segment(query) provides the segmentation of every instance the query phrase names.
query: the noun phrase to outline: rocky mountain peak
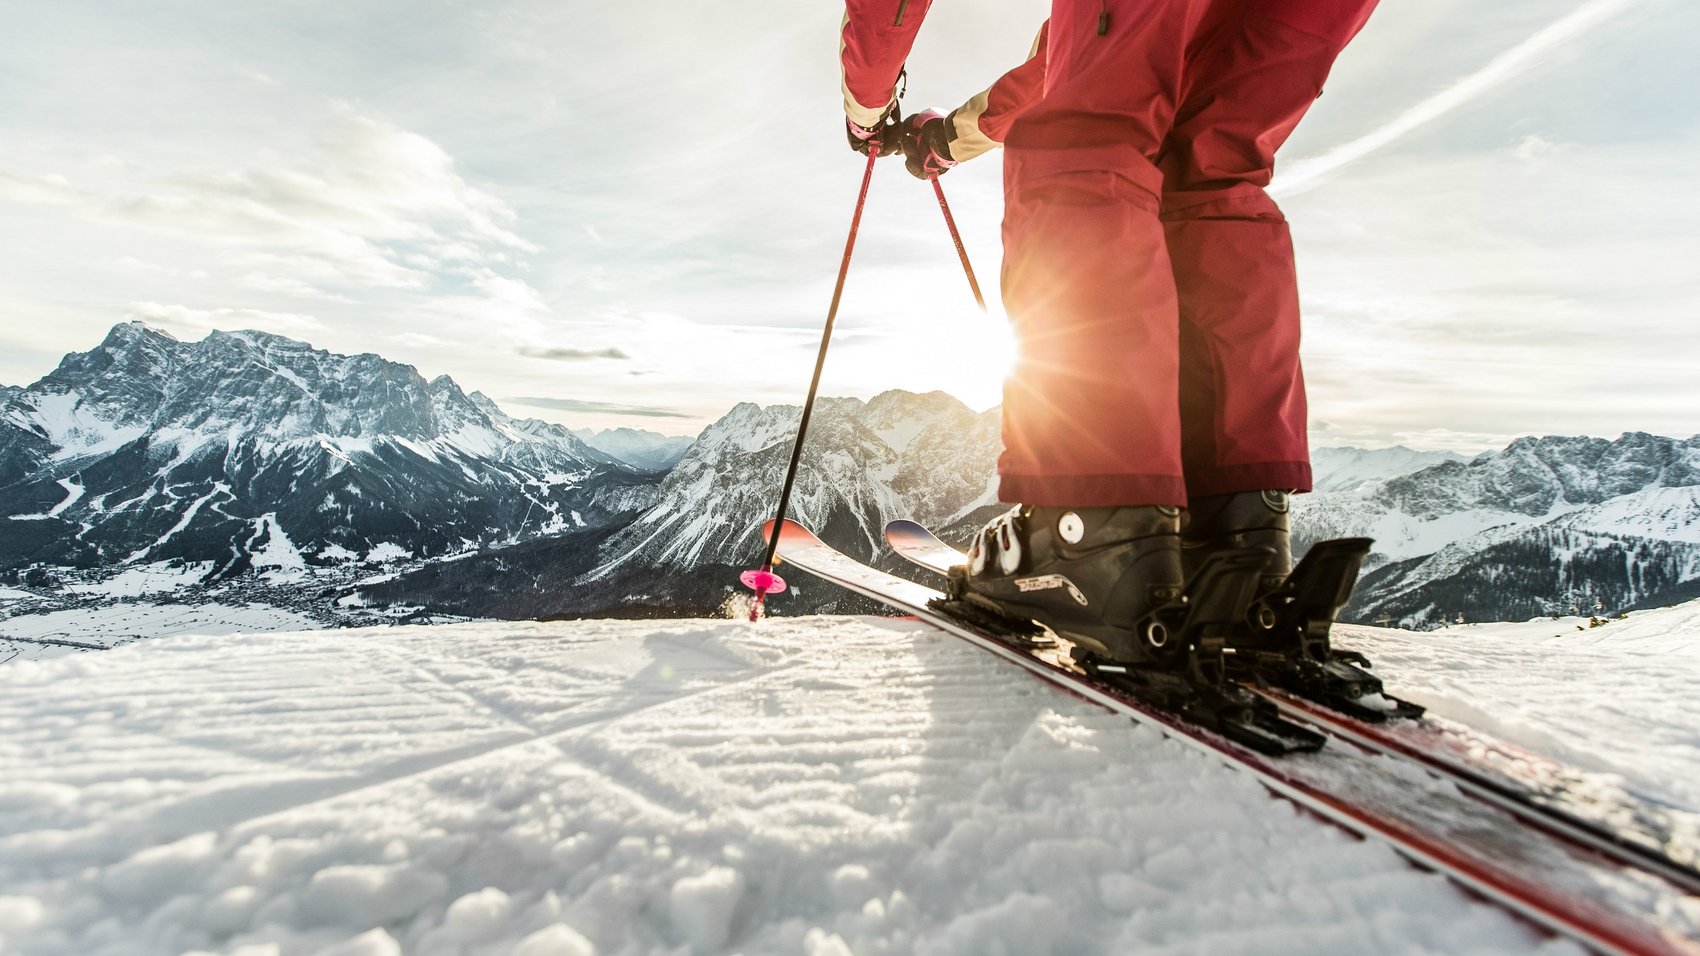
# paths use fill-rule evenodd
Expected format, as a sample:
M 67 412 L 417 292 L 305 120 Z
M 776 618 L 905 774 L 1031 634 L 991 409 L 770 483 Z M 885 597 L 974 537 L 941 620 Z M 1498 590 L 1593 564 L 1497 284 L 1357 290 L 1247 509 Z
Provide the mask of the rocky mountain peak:
M 110 562 L 172 559 L 221 562 L 227 571 L 266 554 L 362 555 L 432 553 L 599 524 L 653 502 L 654 479 L 585 446 L 559 425 L 504 416 L 486 397 L 476 402 L 446 375 L 428 382 L 415 368 L 373 355 L 339 355 L 278 335 L 247 331 L 214 333 L 188 344 L 133 323 L 116 327 L 98 348 L 66 357 L 51 376 L 10 396 L 0 434 L 0 522 L 0 561 Z
M 946 393 L 887 392 L 868 403 L 854 398 L 822 398 L 812 419 L 791 504 L 791 514 L 862 556 L 871 558 L 883 548 L 883 523 L 899 516 L 934 522 L 947 522 L 982 499 L 999 450 L 995 412 L 979 417 Z M 663 481 L 661 502 L 603 548 L 609 573 L 630 562 L 669 568 L 685 568 L 746 554 L 756 543 L 751 535 L 774 506 L 792 448 L 800 407 L 788 405 L 761 407 L 741 402 L 699 436 Z

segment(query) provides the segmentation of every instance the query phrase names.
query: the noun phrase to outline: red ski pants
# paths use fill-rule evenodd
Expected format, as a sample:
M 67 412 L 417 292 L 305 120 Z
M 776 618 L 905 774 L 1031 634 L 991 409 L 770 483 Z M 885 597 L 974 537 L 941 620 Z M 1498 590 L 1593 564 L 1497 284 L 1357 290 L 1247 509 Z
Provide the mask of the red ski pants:
M 1007 501 L 1060 506 L 1185 505 L 1189 496 L 1274 488 L 1309 490 L 1311 483 L 1299 341 L 1299 308 L 1291 242 L 1285 218 L 1266 193 L 1276 153 L 1316 97 L 1336 56 L 1367 18 L 1377 0 L 1052 0 L 1045 95 L 1012 126 L 1006 141 L 1003 294 L 1021 352 L 1005 390 L 1000 496 Z M 1108 10 L 1108 32 L 1099 35 L 1100 14 Z

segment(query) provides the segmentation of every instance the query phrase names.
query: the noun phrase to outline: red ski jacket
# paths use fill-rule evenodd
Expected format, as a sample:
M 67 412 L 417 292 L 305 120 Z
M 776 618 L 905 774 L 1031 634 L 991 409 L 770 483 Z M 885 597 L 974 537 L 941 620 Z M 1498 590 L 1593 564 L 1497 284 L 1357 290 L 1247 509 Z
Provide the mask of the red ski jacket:
M 846 116 L 863 127 L 873 127 L 894 104 L 896 82 L 932 0 L 847 0 L 841 43 L 842 84 Z M 1042 96 L 1045 81 L 1047 25 L 1041 28 L 1027 60 L 950 114 L 955 136 L 950 146 L 952 158 L 962 161 L 1001 146 L 1011 124 L 1024 110 Z

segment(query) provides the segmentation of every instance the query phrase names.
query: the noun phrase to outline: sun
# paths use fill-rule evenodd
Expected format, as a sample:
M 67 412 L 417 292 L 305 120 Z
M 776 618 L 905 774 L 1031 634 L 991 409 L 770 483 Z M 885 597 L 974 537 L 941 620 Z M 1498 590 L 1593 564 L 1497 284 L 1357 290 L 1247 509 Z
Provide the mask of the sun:
M 1001 403 L 1004 382 L 1015 366 L 1016 346 L 1008 321 L 1000 311 L 984 313 L 970 308 L 941 318 L 934 331 L 938 341 L 929 348 L 928 355 L 935 365 L 939 380 L 935 387 L 950 393 L 978 411 Z
M 981 313 L 970 299 L 965 306 L 955 301 L 917 310 L 918 319 L 864 340 L 845 370 L 855 379 L 856 391 L 868 392 L 896 388 L 921 393 L 939 390 L 949 393 L 978 412 L 1002 403 L 1003 383 L 1014 367 L 1016 346 L 1007 320 L 999 308 Z

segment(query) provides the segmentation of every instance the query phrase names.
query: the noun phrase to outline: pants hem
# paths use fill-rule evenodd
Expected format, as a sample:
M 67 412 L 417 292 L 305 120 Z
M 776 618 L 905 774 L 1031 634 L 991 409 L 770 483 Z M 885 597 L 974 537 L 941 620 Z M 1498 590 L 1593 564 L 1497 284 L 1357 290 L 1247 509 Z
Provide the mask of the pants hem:
M 1154 505 L 1185 506 L 1187 486 L 1179 475 L 1112 474 L 1058 475 L 1003 474 L 1000 478 L 999 498 L 1005 502 L 1060 507 L 1114 507 L 1136 505 Z
M 1259 463 L 1215 466 L 1188 470 L 1185 489 L 1192 495 L 1215 495 L 1271 489 L 1283 489 L 1298 492 L 1309 492 L 1314 484 L 1310 463 L 1303 461 L 1277 461 Z

